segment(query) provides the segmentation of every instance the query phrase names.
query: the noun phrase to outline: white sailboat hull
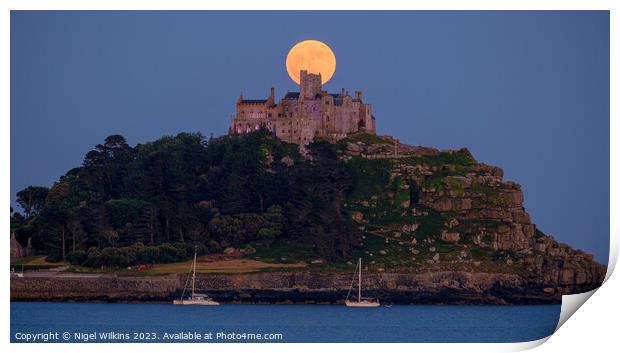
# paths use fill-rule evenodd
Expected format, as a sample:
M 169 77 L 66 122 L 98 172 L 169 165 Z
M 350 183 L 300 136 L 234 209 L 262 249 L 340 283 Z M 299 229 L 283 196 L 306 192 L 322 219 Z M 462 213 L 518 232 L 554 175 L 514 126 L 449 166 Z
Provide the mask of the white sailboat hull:
M 212 301 L 198 300 L 194 300 L 188 299 L 190 300 L 173 300 L 173 304 L 178 305 L 199 305 L 216 306 L 220 305 L 218 302 Z
M 362 302 L 346 300 L 344 304 L 348 307 L 359 307 L 366 308 L 375 307 L 379 307 L 380 303 L 377 301 L 360 301 Z

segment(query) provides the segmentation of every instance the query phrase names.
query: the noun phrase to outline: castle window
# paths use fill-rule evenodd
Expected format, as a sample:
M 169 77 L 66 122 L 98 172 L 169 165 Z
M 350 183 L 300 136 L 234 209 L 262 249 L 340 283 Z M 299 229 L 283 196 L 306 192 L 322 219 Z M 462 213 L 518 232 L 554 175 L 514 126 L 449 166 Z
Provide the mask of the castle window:
M 281 114 L 279 112 L 278 117 L 281 117 Z
M 272 113 L 268 113 L 268 117 L 272 117 Z

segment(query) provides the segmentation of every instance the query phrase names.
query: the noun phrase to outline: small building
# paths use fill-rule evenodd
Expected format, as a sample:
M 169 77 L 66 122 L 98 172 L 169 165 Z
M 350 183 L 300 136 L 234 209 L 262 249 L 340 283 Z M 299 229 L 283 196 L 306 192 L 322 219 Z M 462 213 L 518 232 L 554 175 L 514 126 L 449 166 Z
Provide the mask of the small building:
M 24 250 L 17 240 L 14 231 L 12 234 L 11 232 L 10 245 L 10 258 L 13 259 L 24 257 Z
M 24 248 L 17 240 L 14 232 L 12 231 L 10 241 L 10 259 L 16 259 L 24 257 L 31 256 L 32 254 L 32 249 L 30 237 L 28 240 L 28 245 Z

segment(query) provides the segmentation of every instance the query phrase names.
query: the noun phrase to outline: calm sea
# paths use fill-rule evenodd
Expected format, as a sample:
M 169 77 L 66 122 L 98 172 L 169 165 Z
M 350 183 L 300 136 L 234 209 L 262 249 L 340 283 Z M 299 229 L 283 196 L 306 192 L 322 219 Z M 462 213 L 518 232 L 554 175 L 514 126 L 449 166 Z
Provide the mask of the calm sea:
M 11 326 L 11 342 L 86 342 L 313 342 L 516 342 L 540 339 L 552 333 L 559 319 L 560 305 L 511 306 L 398 306 L 374 308 L 347 308 L 342 305 L 222 305 L 218 307 L 196 306 L 182 306 L 167 304 L 126 304 L 15 302 L 11 304 L 10 322 Z

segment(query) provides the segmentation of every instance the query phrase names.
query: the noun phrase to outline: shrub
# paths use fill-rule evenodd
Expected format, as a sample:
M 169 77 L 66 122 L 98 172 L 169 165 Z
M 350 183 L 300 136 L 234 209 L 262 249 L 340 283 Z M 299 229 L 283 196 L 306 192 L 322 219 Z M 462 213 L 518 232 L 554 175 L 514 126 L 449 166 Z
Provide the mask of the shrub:
M 159 257 L 158 262 L 163 263 L 169 263 L 181 261 L 187 259 L 187 256 L 184 250 L 178 248 L 168 243 L 165 243 L 158 246 L 159 252 Z
M 135 256 L 135 260 L 136 264 L 143 264 L 154 263 L 158 261 L 160 252 L 158 247 L 154 246 L 135 246 L 136 252 Z
M 218 242 L 214 240 L 211 240 L 206 243 L 206 245 L 207 251 L 210 253 L 216 253 L 221 251 L 222 249 L 222 248 Z
M 66 255 L 66 259 L 70 264 L 75 265 L 83 265 L 86 261 L 88 259 L 88 255 L 86 251 L 81 250 L 77 250 L 71 252 Z
M 95 247 L 91 247 L 88 251 L 86 260 L 83 264 L 84 266 L 93 267 L 97 267 L 101 266 L 101 251 L 100 249 Z

